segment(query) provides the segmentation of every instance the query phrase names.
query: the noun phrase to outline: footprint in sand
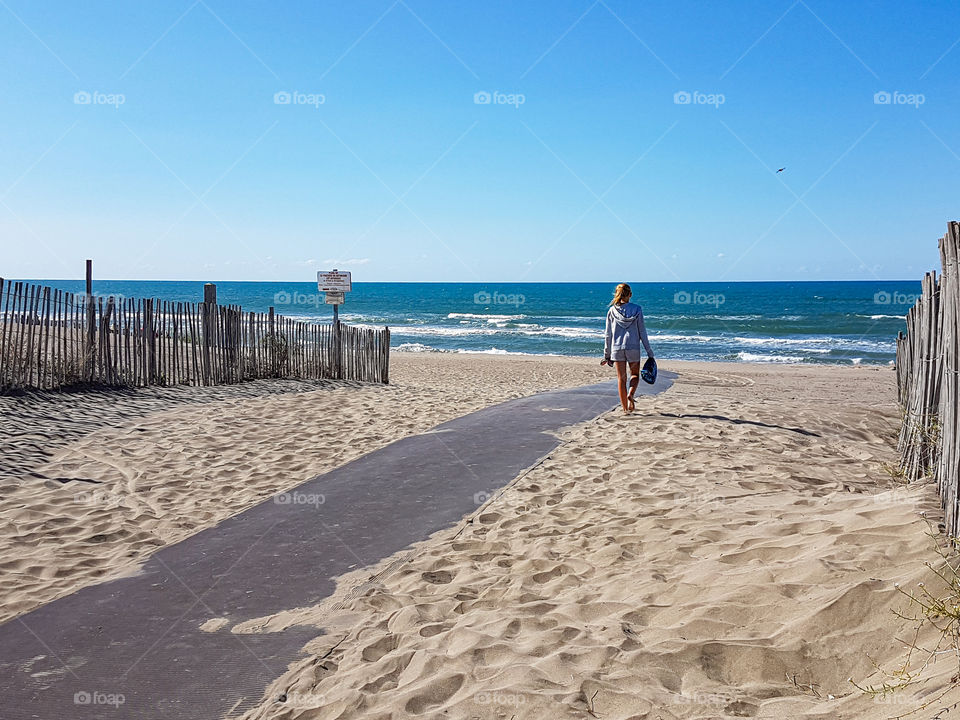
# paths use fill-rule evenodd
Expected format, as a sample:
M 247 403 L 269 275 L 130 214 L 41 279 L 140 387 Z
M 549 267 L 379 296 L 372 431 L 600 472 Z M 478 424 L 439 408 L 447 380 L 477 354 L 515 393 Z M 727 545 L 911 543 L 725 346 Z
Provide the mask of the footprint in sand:
M 447 571 L 429 571 L 421 574 L 422 579 L 431 584 L 447 584 L 451 582 L 453 578 L 452 574 Z
M 419 715 L 445 702 L 455 694 L 464 683 L 464 675 L 457 674 L 434 681 L 422 687 L 420 692 L 409 699 L 403 708 L 406 712 Z
M 422 637 L 431 637 L 447 630 L 447 626 L 443 624 L 434 624 L 432 625 L 426 625 L 419 630 L 419 635 Z
M 379 660 L 397 647 L 397 637 L 393 635 L 388 635 L 362 649 L 361 655 L 363 660 L 367 662 L 375 662 Z

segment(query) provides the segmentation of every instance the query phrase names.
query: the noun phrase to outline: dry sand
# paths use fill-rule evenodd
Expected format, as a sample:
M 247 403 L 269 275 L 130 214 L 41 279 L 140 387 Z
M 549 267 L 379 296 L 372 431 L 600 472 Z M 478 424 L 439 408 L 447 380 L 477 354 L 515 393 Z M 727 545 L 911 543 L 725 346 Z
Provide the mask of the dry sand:
M 547 389 L 576 386 L 610 376 L 593 361 L 561 358 L 510 361 L 488 356 L 393 355 L 391 386 L 322 382 L 262 381 L 227 387 L 150 389 L 77 395 L 52 393 L 0 399 L 0 622 L 86 585 L 128 573 L 159 547 L 180 540 L 241 511 L 262 500 L 407 435 L 422 432 L 446 420 L 504 400 Z
M 877 683 L 871 659 L 893 668 L 912 627 L 890 611 L 905 606 L 892 584 L 930 580 L 922 562 L 936 560 L 920 511 L 937 516 L 935 492 L 928 486 L 899 487 L 881 465 L 894 462 L 897 417 L 892 369 L 664 363 L 682 375 L 668 394 L 642 400 L 632 417 L 613 412 L 564 432 L 565 444 L 462 524 L 408 550 L 409 561 L 384 574 L 392 559 L 341 579 L 337 596 L 318 608 L 302 608 L 236 625 L 213 623 L 209 632 L 279 632 L 294 622 L 324 629 L 247 718 L 648 718 L 883 718 L 903 714 L 922 704 L 921 694 L 945 687 L 957 664 L 944 656 L 930 685 L 877 702 L 849 685 L 847 678 Z M 0 400 L 4 455 L 16 451 L 18 472 L 0 478 L 0 617 L 8 618 L 90 583 L 131 570 L 151 552 L 392 440 L 506 398 L 611 377 L 591 360 L 395 354 L 391 387 L 346 387 L 333 384 L 260 384 L 207 391 L 142 392 L 73 413 L 68 434 L 60 433 L 52 399 Z
M 333 601 L 232 628 L 233 632 L 280 631 L 287 624 L 313 624 L 326 630 L 245 719 L 406 718 L 621 718 L 644 719 L 756 717 L 883 718 L 906 714 L 947 683 L 957 661 L 943 657 L 930 684 L 875 700 L 847 682 L 879 683 L 871 660 L 895 668 L 911 626 L 890 611 L 905 606 L 893 583 L 913 584 L 929 575 L 922 562 L 936 559 L 921 511 L 936 516 L 936 499 L 930 486 L 899 487 L 881 464 L 893 462 L 897 418 L 892 369 L 666 364 L 681 371 L 680 380 L 668 394 L 641 402 L 633 417 L 613 412 L 567 431 L 565 444 L 460 527 L 422 542 L 401 569 L 379 576 L 376 569 L 344 578 Z

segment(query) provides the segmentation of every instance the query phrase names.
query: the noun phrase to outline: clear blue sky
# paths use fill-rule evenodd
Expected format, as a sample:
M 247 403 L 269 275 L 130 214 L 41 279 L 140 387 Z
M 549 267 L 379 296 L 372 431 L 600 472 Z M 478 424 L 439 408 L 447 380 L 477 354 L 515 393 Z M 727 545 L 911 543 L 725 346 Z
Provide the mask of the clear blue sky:
M 308 280 L 335 261 L 359 280 L 501 281 L 648 280 L 914 279 L 939 264 L 936 240 L 960 204 L 960 8 L 955 1 L 751 0 L 724 2 L 577 0 L 454 2 L 443 0 L 364 0 L 278 3 L 214 0 L 147 2 L 43 2 L 0 0 L 3 132 L 0 136 L 0 275 L 31 278 L 80 277 L 85 257 L 94 258 L 97 277 L 119 279 Z M 524 102 L 476 104 L 480 92 L 514 94 Z M 877 92 L 891 92 L 891 104 L 876 104 Z M 288 105 L 274 100 L 282 92 L 297 93 Z M 694 102 L 674 102 L 685 91 Z

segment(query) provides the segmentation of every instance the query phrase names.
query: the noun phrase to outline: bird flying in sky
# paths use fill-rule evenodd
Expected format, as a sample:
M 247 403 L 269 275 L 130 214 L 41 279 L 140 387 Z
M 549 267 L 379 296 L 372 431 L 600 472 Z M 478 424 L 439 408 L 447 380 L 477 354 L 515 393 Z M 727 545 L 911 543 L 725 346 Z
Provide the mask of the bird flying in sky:
M 780 167 L 776 172 L 776 174 L 778 174 L 782 172 L 787 168 L 784 167 Z

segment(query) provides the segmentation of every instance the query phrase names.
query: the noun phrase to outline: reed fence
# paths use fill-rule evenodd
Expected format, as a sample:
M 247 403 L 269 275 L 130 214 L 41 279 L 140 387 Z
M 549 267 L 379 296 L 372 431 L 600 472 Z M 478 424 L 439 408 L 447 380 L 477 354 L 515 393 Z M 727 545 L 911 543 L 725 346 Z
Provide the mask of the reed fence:
M 0 279 L 0 392 L 34 389 L 61 389 L 84 384 L 132 387 L 155 385 L 221 385 L 262 378 L 339 379 L 388 383 L 390 328 L 375 329 L 350 326 L 337 322 L 327 325 L 307 323 L 275 314 L 273 307 L 268 313 L 244 312 L 239 306 L 76 294 L 54 288 Z
M 950 536 L 956 536 L 960 530 L 960 516 L 958 512 L 958 487 L 960 483 L 960 420 L 958 416 L 960 357 L 960 276 L 957 269 L 960 252 L 960 222 L 950 222 L 945 235 L 939 241 L 942 272 L 939 279 L 934 271 L 924 275 L 921 294 L 906 316 L 906 333 L 898 333 L 896 360 L 898 391 L 902 420 L 898 446 L 902 470 L 908 479 L 931 478 L 936 481 L 944 512 L 944 524 Z

